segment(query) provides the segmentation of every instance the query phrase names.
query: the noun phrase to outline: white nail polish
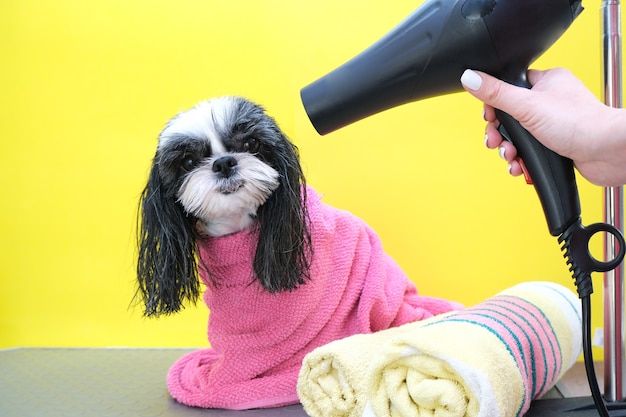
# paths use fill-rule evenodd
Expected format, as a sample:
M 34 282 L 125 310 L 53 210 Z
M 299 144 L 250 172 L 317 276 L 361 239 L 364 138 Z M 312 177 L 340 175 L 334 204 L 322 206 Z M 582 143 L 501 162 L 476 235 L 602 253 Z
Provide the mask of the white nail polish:
M 504 160 L 506 160 L 506 149 L 504 147 L 500 147 L 499 149 L 499 153 L 500 157 Z
M 468 69 L 463 72 L 461 79 L 461 83 L 468 88 L 475 91 L 479 90 L 482 84 L 482 79 L 479 74 L 472 70 Z
M 487 143 L 489 138 L 487 134 L 485 134 L 484 139 L 484 143 L 486 147 L 488 147 Z
M 513 165 L 509 163 L 508 166 L 507 170 L 509 175 L 511 175 L 512 166 Z

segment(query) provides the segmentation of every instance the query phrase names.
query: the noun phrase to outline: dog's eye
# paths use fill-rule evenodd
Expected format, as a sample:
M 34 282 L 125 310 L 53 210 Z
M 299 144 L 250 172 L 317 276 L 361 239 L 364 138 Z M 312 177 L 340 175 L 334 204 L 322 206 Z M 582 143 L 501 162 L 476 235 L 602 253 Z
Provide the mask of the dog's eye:
M 259 150 L 260 144 L 259 140 L 255 138 L 252 137 L 245 140 L 244 145 L 243 144 L 244 151 L 252 153 L 256 152 Z
M 185 171 L 190 171 L 195 168 L 196 164 L 197 166 L 197 162 L 193 157 L 187 156 L 183 158 L 182 167 Z

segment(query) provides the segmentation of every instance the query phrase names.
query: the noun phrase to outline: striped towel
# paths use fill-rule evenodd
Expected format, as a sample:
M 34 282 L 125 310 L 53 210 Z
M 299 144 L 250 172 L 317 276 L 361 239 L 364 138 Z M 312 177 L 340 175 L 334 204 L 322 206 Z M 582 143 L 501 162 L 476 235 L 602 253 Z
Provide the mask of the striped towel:
M 582 343 L 579 302 L 574 293 L 559 285 L 545 282 L 529 282 L 512 287 L 471 308 L 372 334 L 352 336 L 318 348 L 305 357 L 299 376 L 298 395 L 309 416 L 361 416 L 370 417 L 422 415 L 496 417 L 521 416 L 529 409 L 531 400 L 542 395 L 554 385 L 579 357 Z

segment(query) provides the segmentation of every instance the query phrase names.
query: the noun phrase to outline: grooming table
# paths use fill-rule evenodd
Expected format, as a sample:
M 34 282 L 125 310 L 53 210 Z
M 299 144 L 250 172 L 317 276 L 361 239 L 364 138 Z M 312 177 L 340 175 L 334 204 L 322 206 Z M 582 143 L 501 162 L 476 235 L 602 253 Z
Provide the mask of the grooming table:
M 66 348 L 20 348 L 0 350 L 0 417 L 125 417 L 157 417 L 303 417 L 307 416 L 300 404 L 278 408 L 241 411 L 193 408 L 179 404 L 169 396 L 166 385 L 166 376 L 169 368 L 179 357 L 192 350 L 188 349 L 136 349 L 114 348 L 98 349 Z
M 170 397 L 165 382 L 168 369 L 177 359 L 193 349 L 71 348 L 18 348 L 0 350 L 0 416 L 5 417 L 122 417 L 126 416 L 147 417 L 307 417 L 300 404 L 277 408 L 240 411 L 192 408 L 179 404 Z M 547 394 L 546 398 L 558 398 L 577 394 L 560 387 L 560 383 Z M 550 400 L 540 400 L 533 405 L 541 414 L 542 406 L 551 406 Z M 576 368 L 567 373 L 576 374 Z

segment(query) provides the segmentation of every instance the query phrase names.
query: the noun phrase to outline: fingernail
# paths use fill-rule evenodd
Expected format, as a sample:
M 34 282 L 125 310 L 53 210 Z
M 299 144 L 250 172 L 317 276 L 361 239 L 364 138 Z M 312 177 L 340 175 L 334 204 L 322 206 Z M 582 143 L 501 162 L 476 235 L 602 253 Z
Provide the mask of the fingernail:
M 487 134 L 485 134 L 484 139 L 484 143 L 486 147 L 488 147 L 487 143 L 489 138 Z
M 507 170 L 509 175 L 511 174 L 512 166 L 513 165 L 509 163 L 508 166 Z
M 479 90 L 482 84 L 482 79 L 479 74 L 472 70 L 468 69 L 463 72 L 461 78 L 461 82 L 463 85 L 471 90 L 475 91 Z
M 506 149 L 504 147 L 500 147 L 499 149 L 499 153 L 500 157 L 504 160 L 506 160 Z

